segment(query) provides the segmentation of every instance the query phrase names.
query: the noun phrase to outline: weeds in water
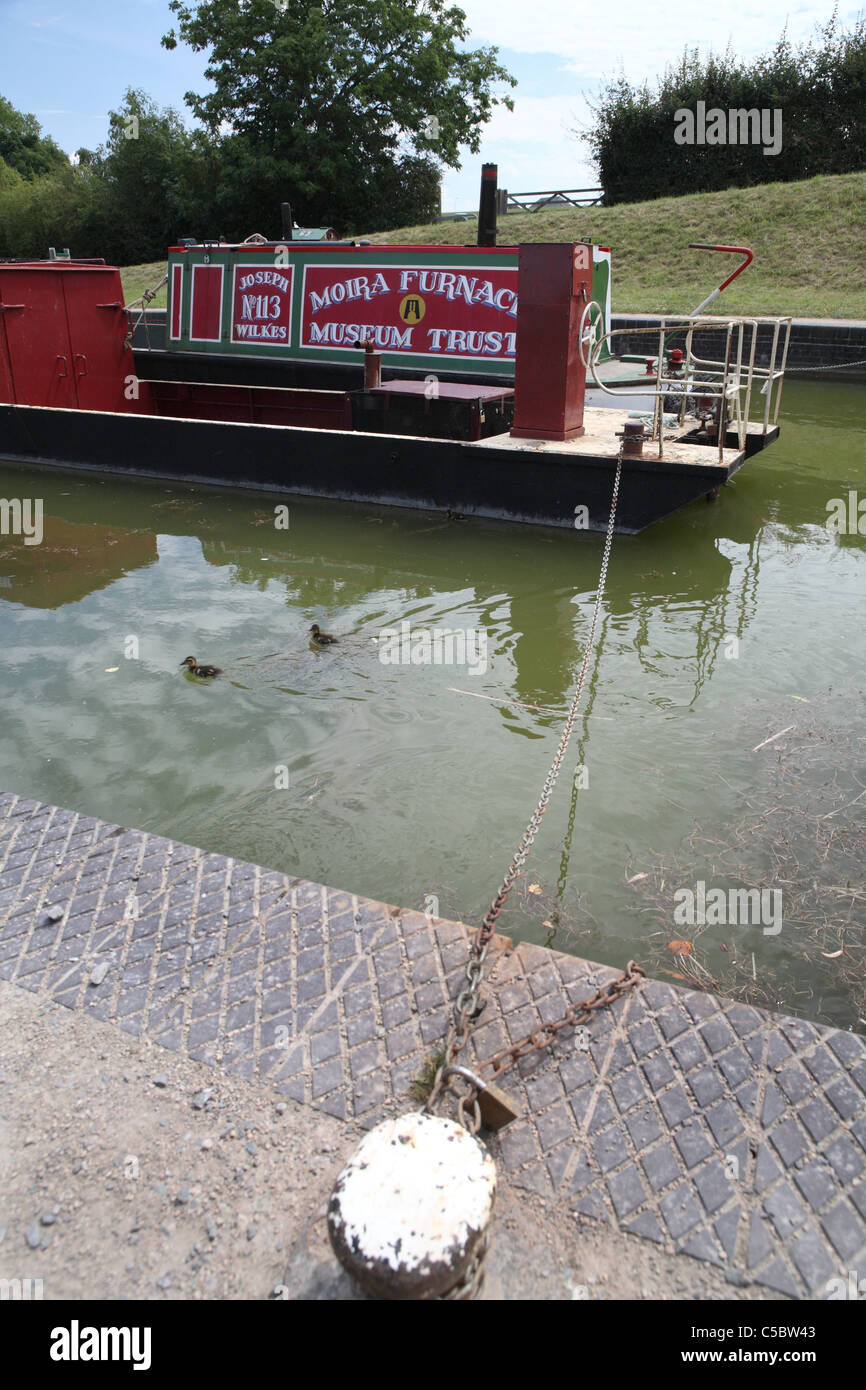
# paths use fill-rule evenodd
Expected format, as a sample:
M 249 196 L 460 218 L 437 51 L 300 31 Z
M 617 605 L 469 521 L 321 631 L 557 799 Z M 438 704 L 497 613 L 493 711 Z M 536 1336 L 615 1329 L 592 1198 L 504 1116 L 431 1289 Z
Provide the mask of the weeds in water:
M 861 691 L 815 696 L 784 739 L 761 751 L 766 761 L 753 790 L 741 795 L 743 811 L 720 830 L 698 823 L 674 855 L 651 857 L 633 877 L 628 864 L 626 877 L 645 904 L 639 909 L 660 927 L 646 937 L 654 956 L 648 968 L 701 989 L 772 1009 L 788 1009 L 812 1019 L 866 1032 L 866 890 L 863 885 L 863 866 L 866 861 L 866 702 Z M 675 892 L 699 879 L 760 892 L 780 891 L 784 905 L 781 933 L 769 949 L 757 950 L 760 928 L 743 924 L 676 926 Z M 769 719 L 772 728 L 789 722 L 775 709 Z M 731 790 L 736 790 L 718 773 L 714 775 Z

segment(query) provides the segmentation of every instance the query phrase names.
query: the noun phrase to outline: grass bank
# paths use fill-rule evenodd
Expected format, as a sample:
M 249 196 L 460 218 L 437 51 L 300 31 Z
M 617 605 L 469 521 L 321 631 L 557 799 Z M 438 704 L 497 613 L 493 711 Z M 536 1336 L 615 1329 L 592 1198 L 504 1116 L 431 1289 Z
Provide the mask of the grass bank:
M 166 273 L 166 261 L 122 267 L 121 272 L 125 303 L 129 304 L 141 297 L 144 292 L 154 287 Z M 166 289 L 164 285 L 149 306 L 157 308 L 166 306 Z
M 527 241 L 570 241 L 587 237 L 613 250 L 613 307 L 615 312 L 685 312 L 694 308 L 735 263 L 735 259 L 687 249 L 692 241 L 749 245 L 755 252 L 755 262 L 719 301 L 716 311 L 792 314 L 796 317 L 866 318 L 866 178 L 866 172 L 644 202 L 607 208 L 568 209 L 558 208 L 508 216 L 500 222 L 499 244 Z M 475 241 L 475 222 L 471 220 L 405 228 L 371 236 L 376 243 L 460 244 Z M 158 281 L 166 267 L 158 263 L 126 268 L 122 271 L 127 302 Z M 164 290 L 154 304 L 164 304 Z

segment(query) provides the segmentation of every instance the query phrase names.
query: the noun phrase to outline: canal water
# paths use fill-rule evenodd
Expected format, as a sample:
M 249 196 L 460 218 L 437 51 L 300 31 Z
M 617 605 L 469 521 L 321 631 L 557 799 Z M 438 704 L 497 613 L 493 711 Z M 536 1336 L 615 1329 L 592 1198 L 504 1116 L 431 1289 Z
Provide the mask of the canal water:
M 0 783 L 2 787 L 386 901 L 476 923 L 495 892 L 544 782 L 581 656 L 595 593 L 603 538 L 380 509 L 11 465 L 0 466 L 0 496 L 43 499 L 43 543 L 0 535 Z M 858 490 L 866 511 L 866 391 L 860 383 L 787 384 L 780 442 L 747 465 L 714 504 L 698 503 L 636 537 L 615 537 L 597 647 L 570 755 L 502 928 L 513 935 L 618 966 L 633 957 L 663 978 L 696 979 L 805 1016 L 862 1030 L 866 888 L 850 854 L 866 831 L 866 726 L 863 673 L 866 536 L 828 531 L 828 505 Z M 399 659 L 424 652 L 420 630 L 463 634 L 464 664 Z M 766 892 L 702 915 L 707 893 L 743 887 Z M 212 684 L 196 681 L 179 667 L 188 654 L 225 670 Z M 326 651 L 311 648 L 308 630 L 315 621 L 339 640 Z M 276 526 L 275 505 L 288 504 L 288 530 Z M 408 648 L 386 636 L 411 632 Z

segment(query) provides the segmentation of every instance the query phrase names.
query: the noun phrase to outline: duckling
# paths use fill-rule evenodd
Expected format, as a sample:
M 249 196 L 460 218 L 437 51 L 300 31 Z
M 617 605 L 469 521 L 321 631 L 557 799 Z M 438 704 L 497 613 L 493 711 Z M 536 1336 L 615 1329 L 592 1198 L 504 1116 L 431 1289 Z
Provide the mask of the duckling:
M 336 643 L 338 639 L 333 636 L 321 631 L 318 624 L 313 624 L 310 629 L 313 641 L 316 645 L 321 646 L 331 645 Z
M 201 665 L 196 663 L 196 657 L 189 656 L 179 665 L 187 667 L 194 676 L 202 678 L 212 678 L 217 676 L 222 673 L 222 668 L 218 668 L 212 665 Z

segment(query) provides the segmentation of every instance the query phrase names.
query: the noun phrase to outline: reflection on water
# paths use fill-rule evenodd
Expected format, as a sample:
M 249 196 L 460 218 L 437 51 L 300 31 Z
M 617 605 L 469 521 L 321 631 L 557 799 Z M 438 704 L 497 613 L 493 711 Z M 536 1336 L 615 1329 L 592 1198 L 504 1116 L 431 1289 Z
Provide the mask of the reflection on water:
M 40 496 L 44 503 L 44 542 L 37 547 L 0 535 L 1 784 L 10 789 L 418 909 L 433 894 L 442 914 L 474 919 L 490 901 L 543 783 L 578 667 L 595 593 L 603 538 L 416 514 L 7 465 L 0 476 L 3 497 Z M 646 958 L 647 918 L 625 880 L 652 854 L 673 853 L 698 820 L 723 832 L 764 773 L 752 747 L 829 688 L 859 677 L 865 539 L 831 536 L 824 526 L 829 498 L 866 484 L 862 465 L 863 387 L 797 384 L 786 388 L 783 438 L 748 464 L 715 505 L 697 504 L 636 538 L 616 537 L 598 644 L 567 765 L 530 861 L 529 877 L 508 913 L 505 930 L 614 963 Z M 487 669 L 381 663 L 376 638 L 407 620 L 413 629 L 479 629 L 487 633 Z M 795 927 L 772 939 L 743 926 L 737 929 L 784 990 L 803 970 Z M 189 653 L 226 671 L 210 685 L 185 678 L 178 664 Z M 311 622 L 340 637 L 330 651 L 310 648 Z M 274 503 L 290 503 L 290 530 L 274 527 Z M 843 998 L 832 1006 L 836 1021 L 857 1024 Z

